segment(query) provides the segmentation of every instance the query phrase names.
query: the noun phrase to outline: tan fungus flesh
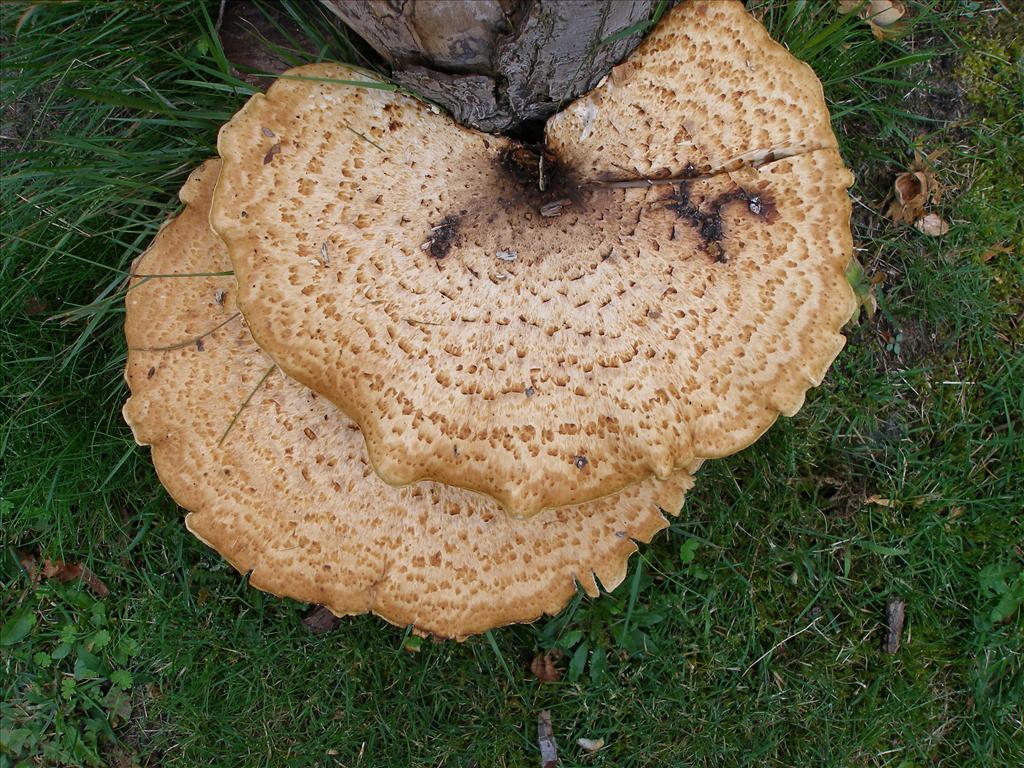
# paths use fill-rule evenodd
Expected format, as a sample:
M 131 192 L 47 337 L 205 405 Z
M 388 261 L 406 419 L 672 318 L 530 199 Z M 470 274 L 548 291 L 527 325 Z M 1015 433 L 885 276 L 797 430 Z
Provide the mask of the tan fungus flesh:
M 192 532 L 223 555 L 258 588 L 300 600 L 324 604 L 339 615 L 373 612 L 398 625 L 412 624 L 420 631 L 456 638 L 559 611 L 575 592 L 576 579 L 589 594 L 597 594 L 596 577 L 607 590 L 621 583 L 636 540 L 646 541 L 668 524 L 658 507 L 675 514 L 693 480 L 683 471 L 664 481 L 648 480 L 600 501 L 546 512 L 526 520 L 512 520 L 487 496 L 430 482 L 395 489 L 381 481 L 371 469 L 357 426 L 327 401 L 285 376 L 258 348 L 235 307 L 234 279 L 230 276 L 135 279 L 127 299 L 126 332 L 130 349 L 126 377 L 133 394 L 123 410 L 139 444 L 150 444 L 158 474 L 176 501 L 188 510 L 187 525 Z M 180 195 L 188 208 L 162 230 L 135 267 L 136 274 L 203 274 L 231 269 L 224 246 L 206 224 L 219 161 L 210 161 L 193 173 Z
M 490 494 L 514 517 L 601 497 L 652 474 L 664 478 L 695 460 L 728 455 L 752 443 L 780 414 L 793 415 L 844 344 L 839 330 L 853 312 L 854 298 L 843 273 L 852 249 L 847 188 L 853 180 L 837 152 L 820 86 L 810 69 L 777 45 L 737 2 L 688 2 L 674 9 L 627 63 L 615 68 L 605 83 L 548 122 L 546 161 L 510 140 L 468 131 L 405 95 L 321 79 L 372 80 L 343 66 L 317 65 L 292 72 L 312 79 L 283 79 L 254 99 L 220 132 L 219 149 L 225 163 L 210 219 L 228 247 L 240 284 L 238 302 L 258 343 L 287 373 L 335 403 L 360 425 L 374 468 L 391 485 L 429 479 Z M 645 179 L 696 177 L 684 184 L 647 183 Z

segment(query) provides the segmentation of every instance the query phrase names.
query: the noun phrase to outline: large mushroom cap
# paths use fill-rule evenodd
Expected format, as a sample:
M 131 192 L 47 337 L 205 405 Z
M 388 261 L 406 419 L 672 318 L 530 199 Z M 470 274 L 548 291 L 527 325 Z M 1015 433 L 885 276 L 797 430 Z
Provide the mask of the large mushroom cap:
M 490 494 L 515 516 L 598 498 L 652 474 L 664 478 L 697 459 L 724 456 L 751 444 L 780 414 L 793 415 L 844 344 L 840 329 L 854 309 L 853 295 L 843 275 L 851 250 L 847 188 L 852 179 L 835 147 L 820 85 L 809 68 L 777 45 L 737 2 L 688 2 L 671 12 L 644 44 L 599 87 L 548 122 L 546 151 L 463 129 L 428 107 L 344 66 L 303 67 L 253 99 L 219 134 L 224 165 L 210 220 L 226 242 L 240 285 L 238 302 L 258 343 L 287 373 L 335 403 L 360 425 L 374 467 L 388 483 L 402 484 L 426 478 Z
M 426 482 L 397 489 L 382 482 L 371 469 L 356 425 L 323 398 L 285 376 L 257 347 L 236 308 L 233 278 L 223 244 L 208 227 L 207 216 L 219 163 L 212 160 L 194 172 L 180 193 L 187 209 L 162 230 L 139 262 L 127 302 L 126 332 L 130 349 L 126 375 L 132 394 L 123 411 L 139 443 L 150 445 L 159 476 L 176 501 L 191 512 L 186 519 L 189 529 L 249 576 L 251 585 L 277 594 L 324 604 L 339 615 L 373 612 L 398 625 L 412 624 L 420 631 L 457 638 L 512 622 L 528 621 L 562 608 L 579 584 L 592 595 L 621 583 L 636 540 L 647 541 L 667 523 L 659 508 L 675 514 L 692 482 L 688 472 L 637 484 L 610 498 L 512 521 L 493 500 L 473 492 Z M 171 274 L 183 277 L 146 278 Z

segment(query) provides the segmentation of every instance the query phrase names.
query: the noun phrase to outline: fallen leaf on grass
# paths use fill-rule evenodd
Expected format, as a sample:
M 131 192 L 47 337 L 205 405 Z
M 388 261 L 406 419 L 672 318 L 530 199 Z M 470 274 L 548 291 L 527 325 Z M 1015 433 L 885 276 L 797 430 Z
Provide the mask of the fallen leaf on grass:
M 873 495 L 865 499 L 864 504 L 873 504 L 885 507 L 893 507 L 894 503 L 892 500 L 875 495 Z
M 874 37 L 879 40 L 894 39 L 904 35 L 908 30 L 908 25 L 901 21 L 907 13 L 907 8 L 903 0 L 839 0 L 838 5 L 840 13 L 847 14 L 857 12 L 859 17 L 868 23 Z
M 550 711 L 544 710 L 539 713 L 538 720 L 538 744 L 540 752 L 542 768 L 556 768 L 559 764 L 557 753 L 557 745 L 553 734 L 553 730 L 551 722 Z
M 916 229 L 926 235 L 934 237 L 942 236 L 948 233 L 949 229 L 949 224 L 937 214 L 930 213 L 913 223 Z
M 604 738 L 593 739 L 583 738 L 578 738 L 577 743 L 581 748 L 590 753 L 596 752 L 603 748 L 605 744 Z
M 887 199 L 891 201 L 886 210 L 886 216 L 895 222 L 911 225 L 927 236 L 943 236 L 949 231 L 949 225 L 936 213 L 927 213 L 927 207 L 941 202 L 944 190 L 933 170 L 933 161 L 943 154 L 944 150 L 939 150 L 926 156 L 915 150 L 914 160 L 908 171 L 898 174 Z
M 38 572 L 36 558 L 32 553 L 21 550 L 17 550 L 17 554 L 18 560 L 24 570 L 32 583 L 38 583 L 40 576 Z
M 883 642 L 883 652 L 890 654 L 894 654 L 899 650 L 905 621 L 905 601 L 901 599 L 894 599 L 889 602 L 886 612 L 886 630 Z
M 531 672 L 542 682 L 553 682 L 559 680 L 562 675 L 562 670 L 557 666 L 557 662 L 565 655 L 560 651 L 556 650 L 550 650 L 535 655 L 531 662 L 530 667 Z
M 304 617 L 302 621 L 303 625 L 314 635 L 319 635 L 333 630 L 341 624 L 341 619 L 333 614 L 329 609 L 323 606 L 317 606 Z
M 998 255 L 1013 253 L 1014 249 L 1013 246 L 1000 244 L 986 250 L 980 257 L 983 263 L 987 263 L 989 262 Z
M 887 211 L 887 216 L 894 221 L 911 224 L 924 215 L 925 207 L 929 201 L 929 175 L 919 170 L 918 172 L 905 172 L 898 175 L 894 183 L 894 198 Z
M 63 584 L 79 579 L 100 598 L 106 597 L 109 593 L 109 588 L 86 566 L 79 564 L 70 564 L 57 560 L 44 559 L 41 564 L 37 563 L 35 557 L 30 554 L 23 554 L 19 559 L 33 583 L 37 583 L 43 579 L 55 579 Z
M 940 203 L 944 189 L 933 172 L 923 166 L 924 161 L 918 154 L 911 171 L 900 173 L 895 179 L 892 193 L 893 199 L 886 213 L 889 218 L 897 222 L 911 224 L 923 217 L 927 205 Z

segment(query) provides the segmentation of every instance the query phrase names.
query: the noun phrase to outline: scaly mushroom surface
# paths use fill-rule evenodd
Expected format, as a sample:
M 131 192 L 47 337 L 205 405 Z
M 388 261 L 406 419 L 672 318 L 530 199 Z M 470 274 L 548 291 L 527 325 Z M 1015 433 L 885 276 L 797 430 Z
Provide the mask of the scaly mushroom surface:
M 126 377 L 132 393 L 123 412 L 139 444 L 150 445 L 159 477 L 176 501 L 188 510 L 187 527 L 249 577 L 252 586 L 283 596 L 323 604 L 339 615 L 373 612 L 397 625 L 412 625 L 420 632 L 456 638 L 559 611 L 576 591 L 577 581 L 591 596 L 620 584 L 637 541 L 645 542 L 668 524 L 660 509 L 676 515 L 692 482 L 689 472 L 678 472 L 665 481 L 649 479 L 614 495 L 582 505 L 547 511 L 525 520 L 510 519 L 495 501 L 479 493 L 429 482 L 398 488 L 387 485 L 371 470 L 357 426 L 329 402 L 286 376 L 257 346 L 235 305 L 236 292 L 225 247 L 208 224 L 210 202 L 220 163 L 210 160 L 192 174 L 180 193 L 186 210 L 162 229 L 149 249 L 137 260 L 126 309 L 126 332 L 129 348 Z
M 464 129 L 423 103 L 390 90 L 365 73 L 330 63 L 296 69 L 255 98 L 223 128 L 218 143 L 224 165 L 210 220 L 225 242 L 240 285 L 237 301 L 259 346 L 289 375 L 330 400 L 360 425 L 374 469 L 394 486 L 427 479 L 488 494 L 516 517 L 600 498 L 651 476 L 666 478 L 697 460 L 732 454 L 756 440 L 780 415 L 795 413 L 844 345 L 841 329 L 856 305 L 843 273 L 852 251 L 847 188 L 853 181 L 837 150 L 820 84 L 811 69 L 777 45 L 739 3 L 690 1 L 675 8 L 627 61 L 614 69 L 604 83 L 547 122 L 545 147 L 533 147 Z

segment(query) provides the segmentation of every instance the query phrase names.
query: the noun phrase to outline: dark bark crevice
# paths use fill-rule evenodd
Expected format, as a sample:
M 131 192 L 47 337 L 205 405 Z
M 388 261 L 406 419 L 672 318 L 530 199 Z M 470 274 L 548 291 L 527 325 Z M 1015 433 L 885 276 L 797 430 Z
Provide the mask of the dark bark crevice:
M 365 0 L 320 0 L 329 9 L 390 64 L 394 80 L 445 108 L 459 123 L 484 131 L 506 133 L 532 142 L 541 139 L 544 121 L 570 100 L 589 90 L 639 43 L 658 2 L 654 0 Z M 629 29 L 637 30 L 616 40 L 615 35 Z

